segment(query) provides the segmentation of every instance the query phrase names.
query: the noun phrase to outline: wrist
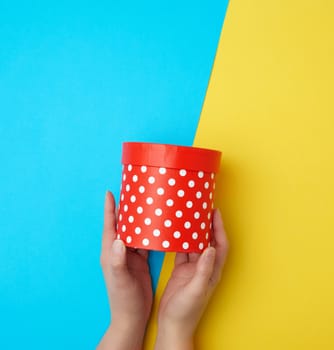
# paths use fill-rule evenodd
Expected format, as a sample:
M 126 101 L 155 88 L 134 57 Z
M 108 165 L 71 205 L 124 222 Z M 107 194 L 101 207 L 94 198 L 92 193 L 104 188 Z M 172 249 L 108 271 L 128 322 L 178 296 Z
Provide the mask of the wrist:
M 141 349 L 146 329 L 146 324 L 143 320 L 132 318 L 131 319 L 127 318 L 123 318 L 119 319 L 114 317 L 109 327 L 112 333 L 116 335 L 121 335 L 129 342 L 134 345 L 132 349 Z
M 191 332 L 187 332 L 183 327 L 160 327 L 159 325 L 158 330 L 157 338 L 156 339 L 155 350 L 167 350 L 171 349 L 176 350 L 194 350 L 193 339 L 193 335 Z
M 123 334 L 129 334 L 133 333 L 137 335 L 143 335 L 145 332 L 146 327 L 147 323 L 143 318 L 138 317 L 124 317 L 126 316 L 117 317 L 113 315 L 112 318 L 111 324 L 110 324 L 109 328 L 115 329 L 122 333 Z
M 137 324 L 134 325 L 129 323 L 123 322 L 115 322 L 113 321 L 105 333 L 100 343 L 97 348 L 99 350 L 111 350 L 109 349 L 118 350 L 141 350 L 143 345 L 143 341 L 145 332 L 145 328 L 141 325 Z

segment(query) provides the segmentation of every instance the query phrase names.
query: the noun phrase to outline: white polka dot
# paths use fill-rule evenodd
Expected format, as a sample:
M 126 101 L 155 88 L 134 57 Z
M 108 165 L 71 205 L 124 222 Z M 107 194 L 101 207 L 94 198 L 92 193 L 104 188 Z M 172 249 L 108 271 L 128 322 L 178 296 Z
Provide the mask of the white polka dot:
M 136 197 L 137 196 L 133 195 L 130 197 L 130 200 L 133 204 L 136 200 Z
M 188 242 L 184 242 L 182 245 L 183 249 L 185 249 L 185 250 L 189 248 L 189 243 Z
M 126 174 L 123 174 L 123 181 L 127 180 L 126 179 Z
M 202 222 L 200 226 L 202 230 L 204 230 L 206 226 L 205 222 Z
M 211 213 L 209 212 L 207 216 L 209 220 L 211 217 Z
M 204 176 L 204 175 L 203 171 L 199 171 L 198 174 L 198 175 L 199 178 L 203 178 Z
M 204 247 L 204 244 L 202 242 L 198 244 L 200 245 L 198 246 L 201 251 Z
M 164 189 L 160 187 L 160 188 L 157 189 L 157 194 L 159 195 L 163 195 L 164 193 Z
M 171 227 L 172 223 L 172 221 L 168 219 L 164 221 L 164 226 L 167 227 Z
M 148 179 L 148 181 L 151 185 L 152 184 L 155 182 L 155 177 L 154 176 L 150 176 Z
M 174 202 L 172 199 L 168 199 L 166 202 L 166 205 L 170 207 L 173 206 Z
M 168 181 L 168 183 L 170 186 L 174 186 L 176 182 L 174 178 L 170 178 Z
M 160 208 L 156 208 L 158 209 L 155 209 L 155 215 L 157 216 L 161 216 L 162 214 L 162 210 Z
M 159 173 L 162 175 L 166 174 L 166 168 L 162 167 L 160 168 L 159 169 Z
M 212 199 L 213 195 L 212 196 L 212 192 L 209 193 L 209 198 Z
M 173 234 L 174 238 L 178 239 L 179 238 L 181 237 L 181 233 L 179 231 L 175 231 Z
M 148 246 L 150 242 L 149 243 L 149 239 L 145 238 L 142 240 L 142 244 L 145 246 Z
M 199 212 L 195 212 L 194 214 L 194 218 L 197 219 L 200 217 L 200 213 Z
M 122 232 L 125 232 L 126 230 L 126 225 L 122 225 Z
M 143 213 L 143 209 L 140 205 L 138 208 L 137 206 L 137 212 L 138 214 L 142 214 Z
M 132 165 L 130 163 L 128 166 L 128 170 L 129 172 L 132 171 Z
M 120 214 L 119 217 L 119 221 L 122 221 L 122 214 Z
M 181 169 L 179 172 L 180 176 L 183 176 L 181 177 L 186 176 L 187 173 L 185 169 Z
M 191 189 L 192 188 L 195 186 L 195 182 L 192 180 L 191 179 L 188 183 L 188 185 Z
M 197 192 L 196 193 L 196 198 L 200 199 L 202 197 L 202 193 L 199 191 Z
M 204 186 L 206 190 L 207 189 L 209 188 L 209 182 L 205 182 Z
M 142 167 L 141 165 L 141 171 L 142 173 L 146 173 L 147 169 L 147 167 L 143 165 Z
M 163 249 L 164 248 L 168 248 L 170 245 L 169 241 L 166 240 L 162 242 Z
M 116 239 L 120 239 L 120 234 L 117 234 Z
M 142 233 L 141 232 L 141 228 L 140 227 L 136 227 L 135 229 L 135 233 L 138 234 Z
M 145 218 L 144 222 L 148 227 L 151 223 L 151 219 L 149 218 Z
M 211 179 L 214 179 L 214 173 L 211 173 Z
M 134 222 L 134 217 L 133 216 L 129 216 L 128 219 L 129 222 L 132 223 Z
M 207 231 L 205 236 L 206 240 L 210 239 L 209 238 L 209 233 Z
M 127 243 L 131 243 L 132 239 L 132 237 L 131 236 L 127 236 L 126 241 Z
M 202 206 L 204 208 L 202 209 L 207 209 L 208 205 L 207 206 L 207 202 L 203 202 Z
M 188 221 L 187 220 L 184 224 L 184 226 L 187 230 L 188 229 L 191 227 L 191 223 Z
M 187 201 L 186 204 L 187 209 L 188 208 L 192 208 L 193 204 L 193 202 L 191 201 Z
M 124 199 L 124 194 L 122 194 L 121 197 L 121 201 L 125 200 Z
M 132 178 L 133 183 L 134 182 L 137 182 L 138 180 L 138 176 L 136 175 L 135 174 Z
M 126 203 L 124 206 L 124 212 L 127 212 L 128 210 L 128 206 Z
M 177 210 L 175 214 L 177 216 L 175 217 L 181 218 L 183 214 L 181 210 Z
M 154 229 L 153 231 L 153 235 L 156 237 L 160 236 L 160 230 L 158 229 Z
M 198 233 L 197 232 L 193 232 L 192 237 L 195 241 L 198 237 Z
M 125 189 L 126 189 L 127 192 L 131 191 L 130 190 L 130 186 L 131 185 L 127 184 Z
M 139 188 L 139 192 L 142 193 L 146 192 L 145 191 L 145 187 L 144 186 L 140 186 Z
M 177 193 L 177 194 L 179 197 L 183 197 L 184 195 L 184 191 L 183 190 L 179 190 Z
M 153 198 L 152 197 L 148 197 L 146 200 L 146 203 L 150 205 L 153 203 Z

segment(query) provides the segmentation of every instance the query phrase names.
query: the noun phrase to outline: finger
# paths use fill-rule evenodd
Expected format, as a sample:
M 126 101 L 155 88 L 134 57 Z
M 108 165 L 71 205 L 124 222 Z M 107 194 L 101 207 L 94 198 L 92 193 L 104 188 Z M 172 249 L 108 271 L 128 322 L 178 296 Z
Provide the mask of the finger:
M 102 253 L 108 251 L 110 251 L 112 244 L 116 237 L 116 226 L 115 205 L 115 201 L 113 196 L 111 192 L 107 191 L 105 199 L 104 216 L 104 222 L 102 242 Z
M 107 191 L 106 194 L 105 202 L 104 215 L 104 231 L 110 233 L 110 232 L 114 233 L 116 229 L 116 223 L 115 204 L 115 200 L 113 194 L 109 191 Z
M 215 209 L 213 217 L 213 233 L 215 244 L 216 252 L 216 256 L 214 270 L 212 277 L 212 281 L 215 282 L 219 281 L 222 269 L 224 265 L 227 256 L 229 245 L 226 233 L 221 215 L 219 209 Z
M 116 235 L 116 224 L 115 203 L 115 199 L 113 195 L 110 191 L 107 191 L 106 196 L 104 208 L 104 217 L 103 234 L 106 236 L 111 236 L 113 240 L 115 239 Z
M 226 233 L 221 215 L 219 209 L 214 210 L 213 221 L 213 233 L 215 244 L 215 248 L 217 249 L 218 255 L 219 256 L 225 253 L 227 253 L 229 245 Z
M 204 251 L 198 260 L 195 274 L 189 284 L 189 287 L 194 295 L 200 296 L 207 291 L 211 277 L 213 273 L 215 261 L 216 251 L 214 247 L 207 247 Z
M 211 246 L 215 247 L 216 245 L 216 241 L 214 235 L 214 230 L 212 226 L 211 232 L 210 245 Z
M 188 262 L 188 254 L 186 253 L 176 253 L 174 262 L 174 266 L 177 266 Z
M 126 253 L 126 248 L 122 240 L 116 239 L 113 243 L 111 249 L 110 267 L 110 271 L 116 283 L 127 285 L 128 282 L 130 277 L 127 266 Z
M 120 205 L 118 205 L 115 210 L 115 217 L 118 218 L 119 210 L 120 209 L 119 206 Z
M 200 256 L 200 253 L 189 253 L 189 262 L 197 262 Z
M 223 222 L 221 214 L 219 209 L 218 208 L 214 210 L 213 217 L 213 236 L 215 241 L 218 246 L 225 246 L 225 249 L 228 245 L 228 241 Z
M 137 250 L 137 254 L 138 254 L 146 259 L 148 258 L 149 252 L 148 250 L 144 249 L 139 249 Z

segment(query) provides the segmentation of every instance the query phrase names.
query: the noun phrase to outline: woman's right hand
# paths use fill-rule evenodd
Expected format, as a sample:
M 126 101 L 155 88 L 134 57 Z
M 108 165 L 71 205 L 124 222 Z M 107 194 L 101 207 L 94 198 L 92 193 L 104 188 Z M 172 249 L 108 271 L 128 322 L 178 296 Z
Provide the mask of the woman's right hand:
M 228 251 L 228 242 L 219 210 L 215 209 L 213 217 L 213 228 L 211 246 L 205 249 L 202 254 L 194 253 L 177 253 L 175 258 L 174 269 L 160 302 L 158 320 L 158 334 L 155 349 L 160 350 L 166 349 L 181 350 L 193 349 L 193 336 L 199 321 L 214 290 L 220 279 L 221 274 Z

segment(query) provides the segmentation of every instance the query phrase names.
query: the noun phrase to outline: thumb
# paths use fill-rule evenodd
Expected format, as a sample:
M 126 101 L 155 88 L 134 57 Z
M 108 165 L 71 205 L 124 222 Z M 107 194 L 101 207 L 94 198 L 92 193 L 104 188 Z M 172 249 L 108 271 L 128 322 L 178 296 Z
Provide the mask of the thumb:
M 111 249 L 110 266 L 111 264 L 111 272 L 113 275 L 117 280 L 122 279 L 127 277 L 128 273 L 126 261 L 126 248 L 122 240 L 119 239 L 115 239 L 113 243 Z
M 198 261 L 195 274 L 193 278 L 190 283 L 192 289 L 195 294 L 201 294 L 205 292 L 208 288 L 210 280 L 214 270 L 214 266 L 216 254 L 216 251 L 214 247 L 207 247 L 200 257 Z

